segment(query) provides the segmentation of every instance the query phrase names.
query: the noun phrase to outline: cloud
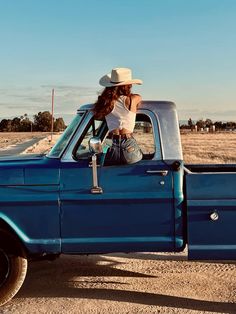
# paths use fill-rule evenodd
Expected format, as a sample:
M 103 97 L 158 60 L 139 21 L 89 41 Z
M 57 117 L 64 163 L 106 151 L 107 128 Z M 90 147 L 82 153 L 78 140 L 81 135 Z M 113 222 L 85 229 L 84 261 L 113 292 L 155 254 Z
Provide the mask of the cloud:
M 42 85 L 41 87 L 46 90 L 50 90 L 50 93 L 53 87 L 56 95 L 67 97 L 76 96 L 92 96 L 97 95 L 97 88 L 93 87 L 80 86 L 70 85 L 58 85 L 51 87 L 53 86 L 46 85 Z
M 26 113 L 30 116 L 40 111 L 51 111 L 51 98 L 52 86 L 48 85 L 43 85 L 36 87 L 17 87 L 1 88 L 0 93 L 0 100 L 1 116 L 8 117 L 15 116 L 19 116 Z M 94 87 L 70 85 L 54 85 L 53 87 L 55 91 L 54 108 L 55 115 L 59 116 L 75 114 L 80 105 L 85 103 L 94 102 L 97 96 L 97 89 Z

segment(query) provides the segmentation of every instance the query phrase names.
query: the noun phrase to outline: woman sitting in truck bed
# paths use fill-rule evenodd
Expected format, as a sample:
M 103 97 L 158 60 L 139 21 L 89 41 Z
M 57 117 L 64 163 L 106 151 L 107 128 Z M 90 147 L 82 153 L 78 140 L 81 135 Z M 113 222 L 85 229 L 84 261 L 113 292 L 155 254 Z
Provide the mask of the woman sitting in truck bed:
M 132 84 L 142 84 L 142 81 L 138 79 L 132 79 L 132 74 L 130 69 L 126 68 L 114 68 L 111 73 L 104 76 L 99 81 L 100 85 L 104 86 L 105 88 L 102 93 L 98 98 L 95 104 L 94 109 L 95 119 L 105 119 L 109 130 L 109 135 L 112 139 L 112 145 L 107 152 L 105 162 L 106 165 L 121 164 L 130 164 L 138 162 L 142 159 L 142 152 L 132 134 L 135 126 L 136 113 L 138 104 L 141 102 L 141 95 L 131 93 Z

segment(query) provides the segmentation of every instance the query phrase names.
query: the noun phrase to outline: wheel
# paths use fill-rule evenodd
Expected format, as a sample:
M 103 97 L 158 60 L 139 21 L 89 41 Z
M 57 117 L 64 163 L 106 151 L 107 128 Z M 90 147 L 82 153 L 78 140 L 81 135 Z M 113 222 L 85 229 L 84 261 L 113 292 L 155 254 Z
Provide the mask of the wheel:
M 14 237 L 9 233 L 5 231 L 1 230 L 0 233 L 0 306 L 6 303 L 13 298 L 23 284 L 27 271 L 27 260 L 24 255 L 21 247 Z

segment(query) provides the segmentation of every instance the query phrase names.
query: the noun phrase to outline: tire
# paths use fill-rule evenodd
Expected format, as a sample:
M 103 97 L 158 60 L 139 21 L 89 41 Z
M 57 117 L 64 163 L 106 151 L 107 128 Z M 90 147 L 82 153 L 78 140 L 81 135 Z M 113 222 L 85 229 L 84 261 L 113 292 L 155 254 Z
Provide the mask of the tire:
M 25 257 L 23 249 L 19 243 L 18 239 L 8 232 L 0 229 L 0 307 L 6 303 L 13 298 L 15 294 L 19 291 L 24 281 L 27 271 L 27 258 Z

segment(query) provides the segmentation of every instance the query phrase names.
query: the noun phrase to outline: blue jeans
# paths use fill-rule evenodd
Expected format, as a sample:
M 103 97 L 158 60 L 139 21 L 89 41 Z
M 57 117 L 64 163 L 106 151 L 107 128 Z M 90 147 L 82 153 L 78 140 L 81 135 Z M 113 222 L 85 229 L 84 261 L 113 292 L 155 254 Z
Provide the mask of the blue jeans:
M 113 141 L 112 145 L 108 150 L 106 154 L 104 166 L 109 165 L 128 164 L 132 164 L 137 162 L 141 160 L 143 156 L 142 152 L 138 145 L 136 141 L 132 136 L 131 138 L 125 139 L 113 139 Z

